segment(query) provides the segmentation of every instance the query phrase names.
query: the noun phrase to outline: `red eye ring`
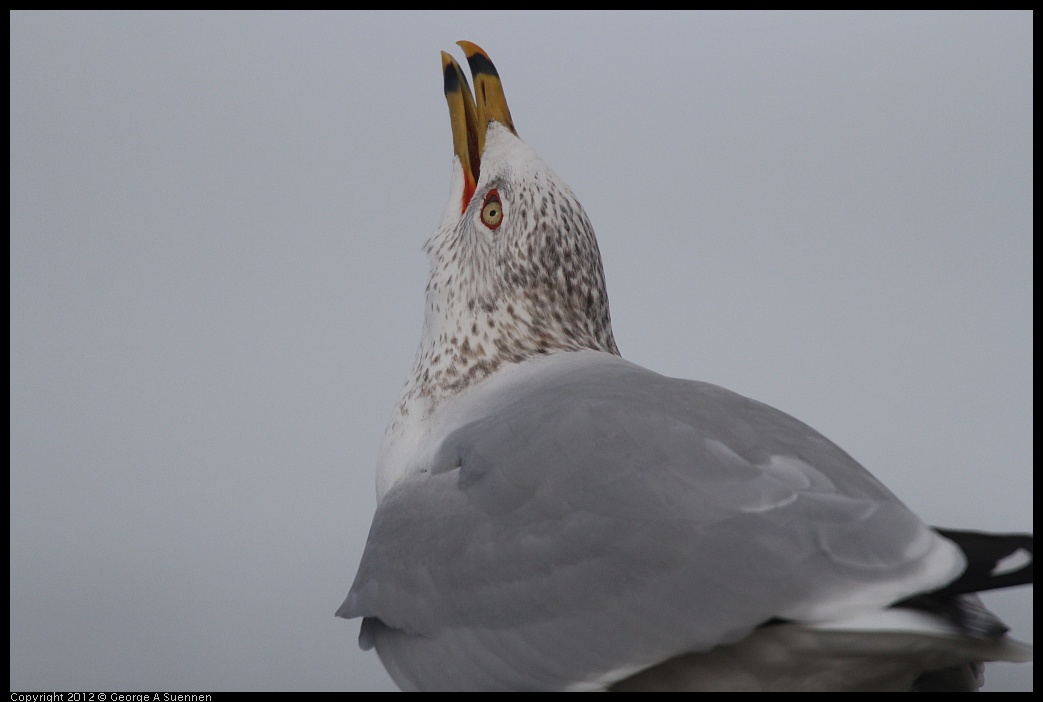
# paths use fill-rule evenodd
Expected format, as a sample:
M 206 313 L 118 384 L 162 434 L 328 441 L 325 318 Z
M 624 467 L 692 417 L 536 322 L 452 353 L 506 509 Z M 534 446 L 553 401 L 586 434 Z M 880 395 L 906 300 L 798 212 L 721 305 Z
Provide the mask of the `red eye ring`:
M 496 230 L 502 222 L 503 218 L 503 208 L 497 190 L 493 189 L 486 194 L 481 211 L 481 219 L 484 225 L 491 230 Z

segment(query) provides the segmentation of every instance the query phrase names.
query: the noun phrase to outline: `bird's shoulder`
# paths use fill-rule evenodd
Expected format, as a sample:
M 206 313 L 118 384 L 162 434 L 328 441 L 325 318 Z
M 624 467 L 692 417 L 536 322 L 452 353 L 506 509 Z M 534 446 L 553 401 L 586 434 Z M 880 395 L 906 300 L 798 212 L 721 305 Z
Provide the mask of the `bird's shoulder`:
M 358 597 L 348 616 L 388 613 L 394 619 L 413 609 L 399 624 L 419 630 L 463 624 L 485 611 L 479 600 L 515 624 L 544 610 L 551 599 L 562 613 L 571 610 L 562 599 L 575 598 L 574 607 L 662 607 L 656 588 L 671 579 L 686 583 L 674 607 L 729 600 L 715 591 L 722 581 L 756 582 L 763 607 L 749 613 L 748 627 L 775 616 L 828 616 L 832 611 L 889 602 L 948 581 L 963 567 L 959 557 L 853 458 L 809 427 L 787 414 L 714 385 L 665 377 L 609 354 L 582 352 L 543 359 L 478 385 L 460 406 L 448 409 L 439 433 L 417 460 L 422 469 L 393 487 L 380 501 L 353 591 Z M 442 593 L 436 615 L 414 604 L 431 591 Z M 586 580 L 611 585 L 594 593 L 579 585 Z M 748 608 L 748 593 L 735 601 L 735 608 Z M 718 572 L 699 573 L 705 563 L 713 563 Z M 819 570 L 804 570 L 809 562 L 819 563 Z M 819 572 L 812 583 L 802 572 Z M 576 588 L 562 586 L 574 577 Z

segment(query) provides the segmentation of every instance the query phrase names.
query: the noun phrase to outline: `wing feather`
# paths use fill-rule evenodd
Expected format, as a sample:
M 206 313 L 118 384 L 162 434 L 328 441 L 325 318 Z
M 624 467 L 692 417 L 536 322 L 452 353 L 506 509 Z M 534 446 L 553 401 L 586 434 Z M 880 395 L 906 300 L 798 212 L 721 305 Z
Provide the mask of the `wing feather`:
M 482 417 L 462 416 L 430 455 L 426 471 L 404 480 L 387 493 L 377 510 L 359 572 L 339 616 L 368 618 L 365 630 L 400 685 L 441 676 L 445 686 L 530 689 L 594 684 L 684 653 L 734 642 L 771 618 L 824 620 L 870 610 L 945 584 L 962 572 L 963 560 L 957 549 L 926 526 L 850 456 L 806 425 L 777 410 L 712 385 L 663 377 L 607 354 L 577 353 L 540 367 L 538 362 L 506 386 L 478 387 Z

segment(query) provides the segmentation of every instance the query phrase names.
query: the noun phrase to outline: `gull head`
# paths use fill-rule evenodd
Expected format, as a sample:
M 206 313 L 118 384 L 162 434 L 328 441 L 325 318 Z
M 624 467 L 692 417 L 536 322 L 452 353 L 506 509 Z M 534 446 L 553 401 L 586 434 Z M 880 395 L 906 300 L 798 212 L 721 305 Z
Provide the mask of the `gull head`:
M 595 350 L 618 354 L 613 337 L 601 258 L 591 223 L 572 191 L 516 133 L 497 71 L 482 48 L 462 41 L 474 81 L 474 97 L 458 64 L 448 54 L 442 53 L 445 93 L 449 108 L 454 144 L 451 193 L 441 224 L 426 245 L 430 263 L 424 331 L 416 369 L 417 393 L 437 400 L 456 394 L 509 364 L 558 351 Z

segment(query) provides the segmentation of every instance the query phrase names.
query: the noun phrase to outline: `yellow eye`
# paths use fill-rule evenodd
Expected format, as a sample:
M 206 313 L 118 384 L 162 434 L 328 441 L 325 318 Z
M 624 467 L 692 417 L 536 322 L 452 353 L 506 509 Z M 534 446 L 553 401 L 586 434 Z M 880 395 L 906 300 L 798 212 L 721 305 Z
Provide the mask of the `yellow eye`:
M 495 189 L 489 192 L 486 196 L 482 207 L 481 216 L 483 223 L 492 230 L 497 229 L 501 224 L 503 217 L 503 212 L 498 193 Z

